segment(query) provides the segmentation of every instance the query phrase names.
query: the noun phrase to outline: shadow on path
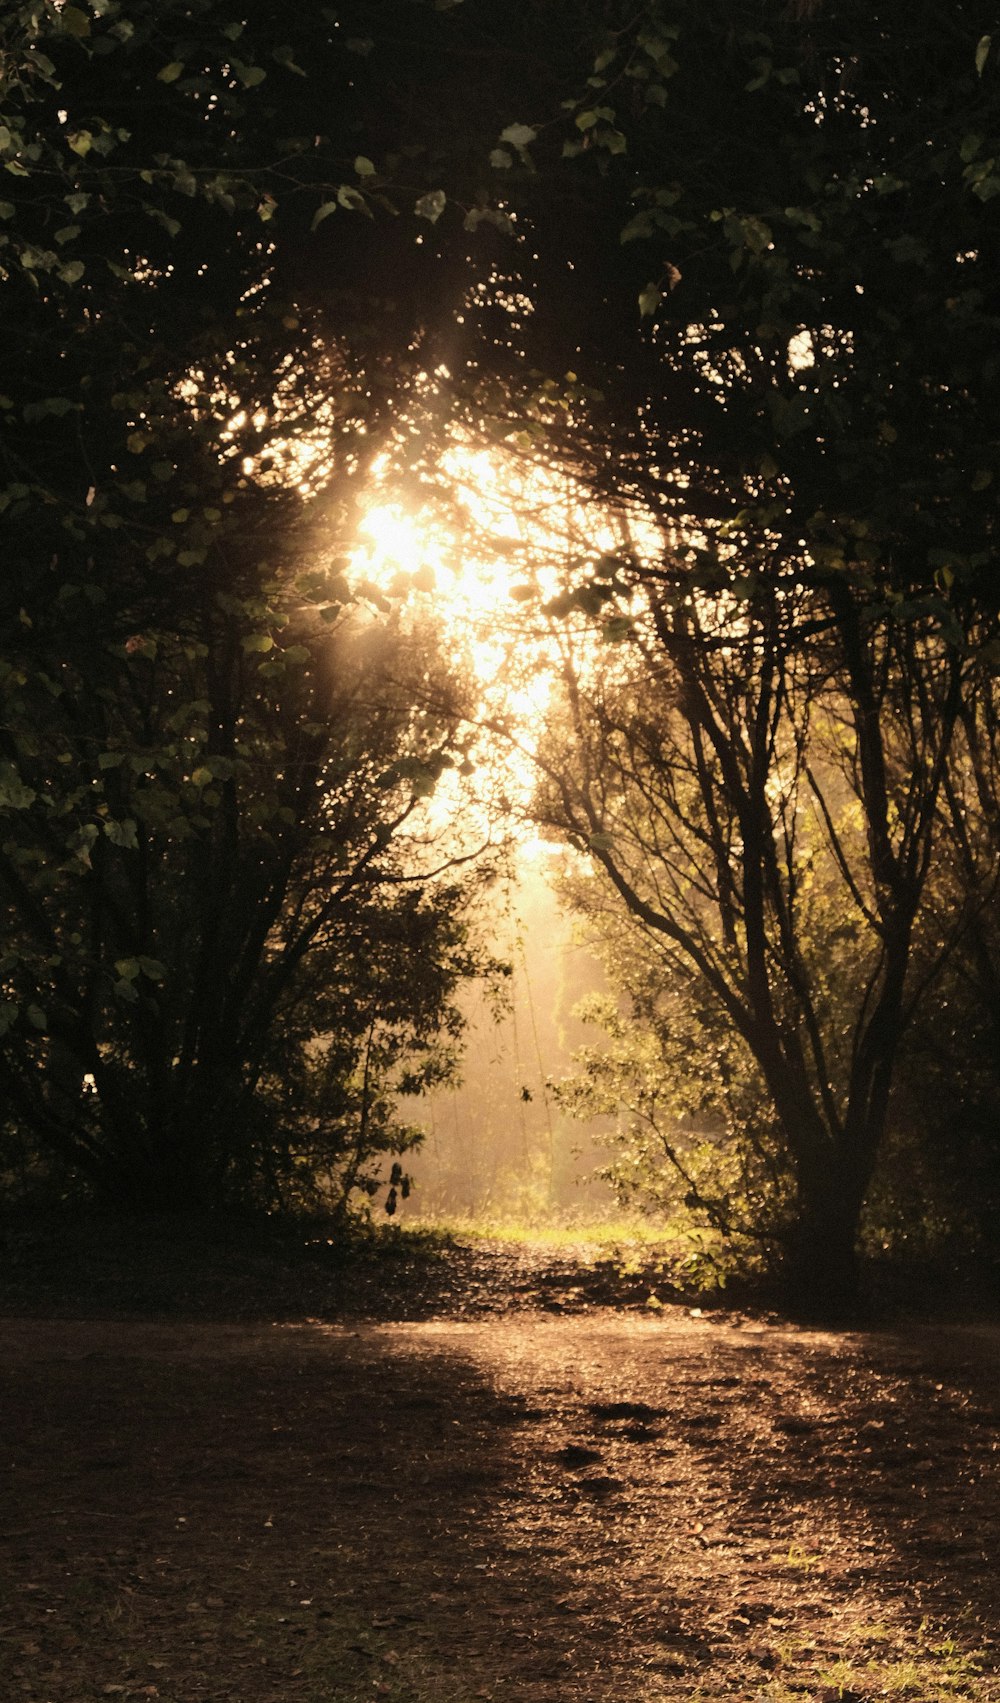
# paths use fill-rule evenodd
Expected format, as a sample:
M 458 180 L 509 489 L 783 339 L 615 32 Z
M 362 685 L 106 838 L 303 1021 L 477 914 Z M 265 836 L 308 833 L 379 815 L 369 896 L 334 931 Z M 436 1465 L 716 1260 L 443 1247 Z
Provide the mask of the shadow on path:
M 607 1313 L 351 1327 L 5 1321 L 1 1326 L 4 1460 L 10 1474 L 0 1533 L 0 1627 L 8 1697 L 51 1703 L 146 1697 L 169 1703 L 465 1702 L 514 1696 L 535 1700 L 770 1699 L 786 1688 L 823 1696 L 823 1676 L 846 1653 L 872 1673 L 908 1648 L 926 1616 L 969 1646 L 988 1647 L 996 1622 L 998 1348 L 986 1331 L 846 1336 L 694 1318 L 670 1309 L 652 1320 Z M 1000 1698 L 988 1660 L 974 1692 L 978 1703 Z

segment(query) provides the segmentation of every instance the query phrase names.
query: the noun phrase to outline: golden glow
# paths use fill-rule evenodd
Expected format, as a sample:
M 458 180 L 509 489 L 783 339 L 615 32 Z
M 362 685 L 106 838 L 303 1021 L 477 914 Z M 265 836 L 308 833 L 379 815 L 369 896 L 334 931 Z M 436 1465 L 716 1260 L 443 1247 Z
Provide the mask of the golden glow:
M 544 604 L 603 555 L 634 544 L 619 522 L 601 510 L 562 472 L 506 448 L 481 449 L 454 443 L 439 460 L 436 482 L 405 496 L 387 458 L 376 464 L 351 557 L 349 578 L 431 617 L 441 627 L 449 653 L 465 662 L 476 684 L 483 734 L 472 754 L 476 772 L 471 780 L 451 773 L 438 784 L 433 811 L 496 814 L 498 798 L 510 821 L 527 810 L 533 786 L 532 752 L 548 706 L 568 624 L 545 614 Z M 598 642 L 592 635 L 578 641 L 597 654 Z

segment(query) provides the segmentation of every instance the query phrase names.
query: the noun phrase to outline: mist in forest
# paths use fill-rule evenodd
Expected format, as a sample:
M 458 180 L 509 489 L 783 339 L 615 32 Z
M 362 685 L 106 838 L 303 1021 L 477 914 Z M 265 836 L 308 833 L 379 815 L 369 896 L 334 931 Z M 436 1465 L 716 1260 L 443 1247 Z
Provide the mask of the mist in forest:
M 556 1104 L 551 1083 L 572 1072 L 574 1051 L 594 1037 L 574 1011 L 585 995 L 606 988 L 601 965 L 577 935 L 573 920 L 562 912 L 547 873 L 547 857 L 543 852 L 522 855 L 498 912 L 492 950 L 512 967 L 502 1006 L 480 985 L 469 988 L 463 1000 L 468 1024 L 459 1082 L 427 1095 L 416 1119 L 427 1131 L 422 1147 L 406 1158 L 414 1186 L 405 1211 L 409 1217 L 513 1218 L 535 1224 L 616 1210 L 612 1192 L 598 1174 L 609 1157 L 599 1135 L 611 1126 L 611 1119 L 576 1120 Z

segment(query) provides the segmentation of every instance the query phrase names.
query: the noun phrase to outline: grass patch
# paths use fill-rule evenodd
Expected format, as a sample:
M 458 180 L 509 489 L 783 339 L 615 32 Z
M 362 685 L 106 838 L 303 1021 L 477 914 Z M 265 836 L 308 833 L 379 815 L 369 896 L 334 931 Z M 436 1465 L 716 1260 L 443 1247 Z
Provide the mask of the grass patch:
M 768 1653 L 775 1670 L 740 1687 L 732 1676 L 721 1689 L 715 1685 L 695 1687 L 689 1698 L 694 1703 L 784 1703 L 932 1703 L 998 1703 L 1000 1686 L 996 1675 L 984 1672 L 982 1652 L 963 1648 L 957 1641 L 924 1623 L 915 1631 L 878 1625 L 860 1625 L 848 1631 L 844 1653 L 835 1655 L 805 1639 L 781 1640 Z
M 555 1252 L 577 1253 L 591 1250 L 601 1257 L 628 1256 L 640 1251 L 660 1253 L 673 1259 L 690 1251 L 690 1243 L 645 1219 L 620 1217 L 548 1219 L 541 1221 L 509 1215 L 451 1215 L 446 1217 L 408 1218 L 402 1233 L 449 1239 L 498 1242 L 519 1245 L 527 1244 Z

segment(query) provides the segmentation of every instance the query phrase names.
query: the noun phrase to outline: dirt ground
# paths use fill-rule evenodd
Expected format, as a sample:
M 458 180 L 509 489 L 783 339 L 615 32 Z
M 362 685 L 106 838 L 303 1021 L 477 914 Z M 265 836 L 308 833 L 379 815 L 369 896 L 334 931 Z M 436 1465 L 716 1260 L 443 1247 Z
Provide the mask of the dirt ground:
M 1000 1553 L 1000 1333 L 986 1322 L 834 1333 L 796 1328 L 769 1318 L 650 1303 L 649 1273 L 611 1298 L 589 1265 L 486 1250 L 442 1260 L 422 1286 L 404 1261 L 391 1279 L 328 1287 L 322 1316 L 297 1314 L 312 1277 L 265 1311 L 259 1287 L 242 1318 L 180 1302 L 171 1278 L 172 1318 L 151 1271 L 125 1306 L 126 1261 L 109 1251 L 63 1290 L 23 1253 L 1 1296 L 0 1694 L 4 1703 L 93 1703 L 105 1697 L 179 1703 L 471 1703 L 475 1699 L 722 1703 L 1000 1700 L 997 1557 Z

